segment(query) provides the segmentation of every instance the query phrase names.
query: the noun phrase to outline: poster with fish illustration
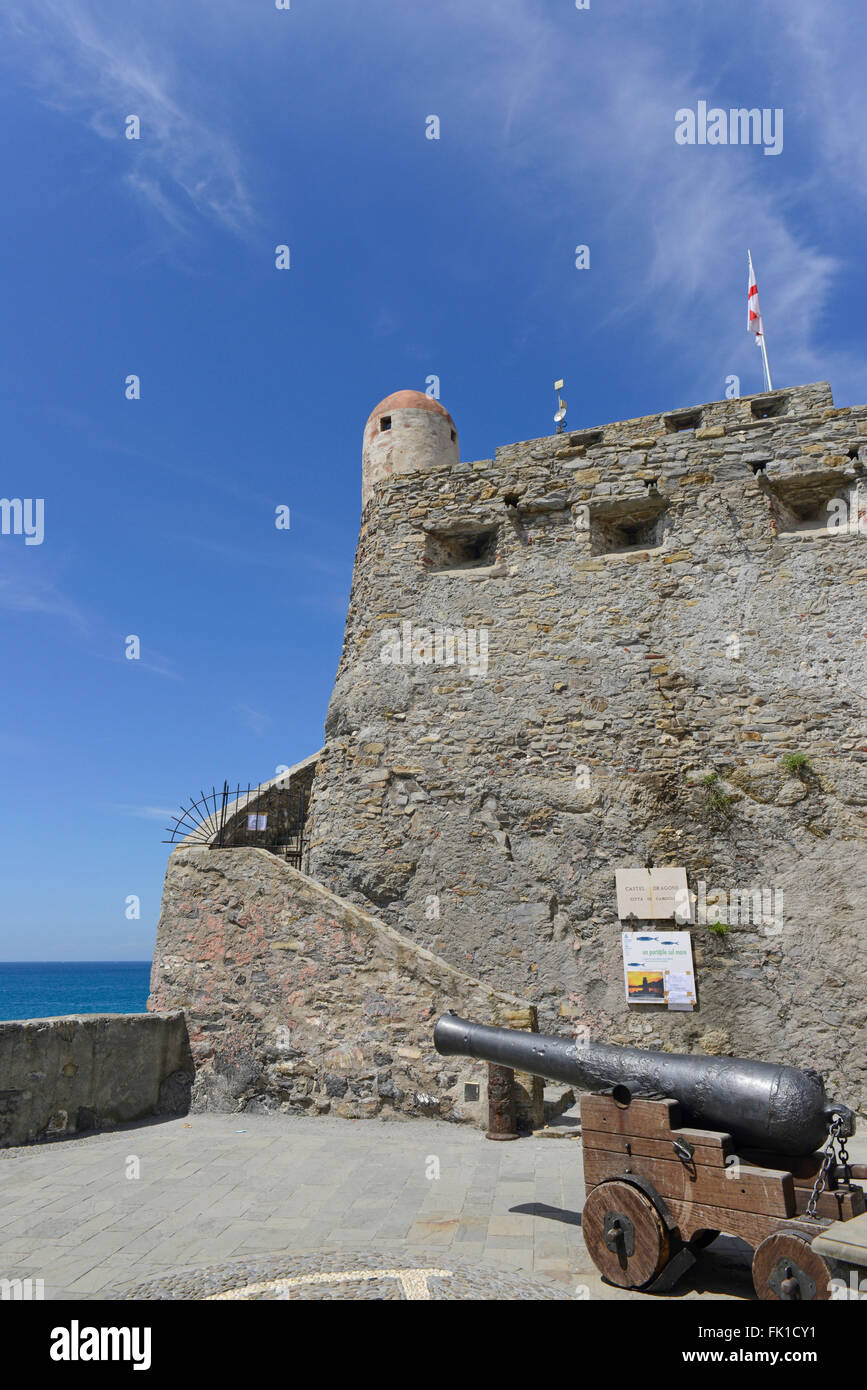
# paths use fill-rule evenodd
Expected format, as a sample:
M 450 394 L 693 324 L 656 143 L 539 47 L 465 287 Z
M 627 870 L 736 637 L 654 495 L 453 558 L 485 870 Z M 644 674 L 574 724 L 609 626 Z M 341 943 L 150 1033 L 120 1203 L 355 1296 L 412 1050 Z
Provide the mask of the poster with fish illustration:
M 642 933 L 622 932 L 622 942 L 626 999 L 629 1004 L 665 1004 L 670 1011 L 692 1011 L 697 1003 L 690 934 L 686 932 L 656 933 Z

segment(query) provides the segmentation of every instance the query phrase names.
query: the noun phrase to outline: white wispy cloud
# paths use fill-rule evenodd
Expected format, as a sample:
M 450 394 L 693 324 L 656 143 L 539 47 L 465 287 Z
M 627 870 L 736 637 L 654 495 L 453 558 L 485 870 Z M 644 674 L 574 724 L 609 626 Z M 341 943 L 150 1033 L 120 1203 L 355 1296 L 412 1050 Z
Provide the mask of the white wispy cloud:
M 103 650 L 92 653 L 97 659 L 113 665 L 121 665 L 136 671 L 143 670 L 173 681 L 183 681 L 184 677 L 173 668 L 170 658 L 159 652 L 153 651 L 143 642 L 143 649 L 146 655 L 128 659 L 124 651 L 126 637 L 118 638 L 117 634 L 108 631 L 108 625 L 104 620 L 100 620 L 103 643 L 109 642 L 112 647 L 120 647 L 120 653 L 108 654 Z
M 246 704 L 238 704 L 234 708 L 247 728 L 257 735 L 264 734 L 273 722 L 271 716 Z
M 250 236 L 256 218 L 243 172 L 241 151 L 232 135 L 220 126 L 216 102 L 201 91 L 179 47 L 172 52 L 168 9 L 154 2 L 139 16 L 126 6 L 108 8 L 91 0 L 43 0 L 37 8 L 26 0 L 8 0 L 0 17 L 7 59 L 26 73 L 39 98 L 48 106 L 79 118 L 101 138 L 125 142 L 125 116 L 138 115 L 142 125 L 141 140 L 129 143 L 132 169 L 123 176 L 126 186 L 177 232 L 191 231 L 197 215 L 213 220 L 240 237 Z
M 82 607 L 60 589 L 49 579 L 38 577 L 28 577 L 21 573 L 11 574 L 0 575 L 0 608 L 12 612 L 60 618 L 82 635 L 89 634 L 91 625 L 90 620 Z
M 785 86 L 794 104 L 800 107 L 802 137 L 816 160 L 814 193 L 827 199 L 829 186 L 844 187 L 850 199 L 863 206 L 867 198 L 867 145 L 864 138 L 863 83 L 858 80 L 867 52 L 867 28 L 862 0 L 835 0 L 834 8 L 818 5 L 812 0 L 769 0 L 767 28 L 776 32 L 777 41 L 785 55 Z
M 142 668 L 165 679 L 177 681 L 183 681 L 184 678 L 178 673 L 169 667 L 155 662 L 140 659 L 136 664 Z
M 771 359 L 781 382 L 831 377 L 840 400 L 863 392 L 861 358 L 822 336 L 825 313 L 842 295 L 852 254 L 833 237 L 832 199 L 862 211 L 867 191 L 867 158 L 858 77 L 864 58 L 863 7 L 854 0 L 836 0 L 832 12 L 810 0 L 770 0 L 765 8 L 734 0 L 725 13 L 694 24 L 694 0 L 670 0 L 663 13 L 639 5 L 629 22 L 624 4 L 581 12 L 528 0 L 441 0 L 437 7 L 407 7 L 404 0 L 375 0 L 375 22 L 358 35 L 357 63 L 362 66 L 384 47 L 425 58 L 389 66 L 389 84 L 444 110 L 443 141 L 455 142 L 461 159 L 497 184 L 517 224 L 542 226 L 564 249 L 526 274 L 540 303 L 560 291 L 586 209 L 604 229 L 604 246 L 597 235 L 594 266 L 608 265 L 611 310 L 594 328 L 601 334 L 648 337 L 676 357 L 685 389 L 701 390 L 708 373 L 718 382 L 721 363 L 755 383 L 757 355 L 745 329 L 745 252 L 750 245 L 758 272 Z M 7 45 L 47 103 L 76 112 L 105 138 L 122 139 L 122 112 L 140 114 L 148 137 L 137 144 L 127 187 L 177 233 L 200 214 L 245 237 L 257 221 L 244 177 L 243 138 L 221 122 L 192 72 L 189 48 L 196 24 L 221 15 L 224 50 L 244 20 L 241 5 L 192 3 L 193 23 L 184 30 L 167 22 L 167 0 L 153 0 L 142 14 L 91 0 L 46 0 L 36 11 L 27 0 L 6 0 Z M 717 96 L 709 87 L 738 92 L 738 104 L 785 107 L 783 155 L 770 159 L 754 148 L 675 147 L 675 110 Z M 712 31 L 721 41 L 709 68 L 706 49 Z M 328 30 L 339 44 L 340 4 Z M 563 47 L 569 12 L 576 43 Z M 740 36 L 749 36 L 749 62 Z M 377 330 L 391 331 L 387 314 Z
M 863 14 L 844 0 L 830 13 L 808 0 L 774 0 L 769 14 L 735 4 L 729 23 L 737 29 L 737 10 L 749 19 L 750 52 L 769 57 L 764 77 L 746 66 L 740 74 L 721 52 L 717 77 L 741 93 L 737 104 L 786 108 L 783 155 L 768 159 L 758 148 L 677 147 L 674 141 L 675 111 L 716 95 L 694 44 L 671 44 L 678 27 L 677 5 L 656 24 L 636 23 L 634 33 L 577 11 L 574 20 L 588 40 L 587 60 L 551 62 L 562 36 L 563 16 L 525 0 L 514 0 L 506 18 L 499 0 L 446 0 L 450 48 L 475 60 L 453 65 L 449 101 L 462 111 L 459 136 L 467 144 L 467 158 L 493 165 L 502 187 L 514 186 L 515 217 L 549 223 L 552 237 L 561 234 L 565 254 L 556 267 L 539 267 L 539 302 L 563 288 L 571 243 L 581 241 L 582 209 L 604 216 L 604 246 L 597 243 L 594 263 L 609 266 L 611 310 L 595 331 L 649 336 L 684 361 L 684 382 L 699 390 L 710 358 L 715 382 L 721 361 L 745 378 L 744 390 L 759 389 L 758 353 L 746 330 L 746 248 L 750 246 L 756 263 L 772 361 L 781 384 L 831 378 L 839 400 L 863 397 L 863 358 L 822 338 L 823 315 L 845 282 L 847 253 L 829 250 L 828 201 L 834 195 L 861 209 L 867 199 L 867 158 L 858 81 L 847 81 L 840 69 L 841 49 L 864 54 Z
M 159 821 L 173 821 L 179 812 L 177 808 L 165 808 L 157 806 L 143 805 L 117 804 L 115 810 L 123 814 L 140 819 Z
M 181 681 L 185 678 L 174 669 L 171 658 L 145 644 L 144 655 L 134 660 L 127 659 L 124 651 L 126 634 L 118 634 L 112 621 L 80 604 L 60 588 L 49 568 L 35 569 L 36 559 L 30 565 L 26 556 L 16 563 L 8 552 L 0 557 L 4 561 L 0 574 L 0 611 L 42 619 L 57 619 L 71 628 L 74 639 L 80 639 L 97 660 L 147 671 L 168 680 Z

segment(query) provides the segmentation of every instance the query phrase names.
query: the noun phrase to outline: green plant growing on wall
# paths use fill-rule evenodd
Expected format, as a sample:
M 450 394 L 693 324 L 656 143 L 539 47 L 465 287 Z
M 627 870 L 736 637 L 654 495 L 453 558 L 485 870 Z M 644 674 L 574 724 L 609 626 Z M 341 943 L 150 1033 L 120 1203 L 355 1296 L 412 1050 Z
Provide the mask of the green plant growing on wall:
M 813 771 L 807 755 L 801 752 L 792 752 L 784 756 L 783 761 L 784 766 L 791 775 L 803 778 L 804 775 Z
M 717 920 L 712 923 L 708 924 L 708 930 L 715 935 L 724 939 L 730 935 L 732 929 L 729 925 Z
M 714 771 L 706 774 L 701 780 L 700 785 L 702 789 L 702 809 L 707 818 L 716 821 L 727 819 L 730 815 L 730 808 L 735 798 L 724 792 L 719 774 Z

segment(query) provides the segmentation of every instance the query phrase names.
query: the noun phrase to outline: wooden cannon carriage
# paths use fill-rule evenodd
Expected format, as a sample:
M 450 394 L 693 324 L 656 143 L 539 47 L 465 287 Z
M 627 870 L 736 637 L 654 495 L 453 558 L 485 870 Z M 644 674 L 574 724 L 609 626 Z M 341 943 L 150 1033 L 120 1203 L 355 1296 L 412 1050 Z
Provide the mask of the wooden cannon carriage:
M 513 1069 L 580 1087 L 586 1199 L 581 1219 L 586 1246 L 603 1277 L 622 1288 L 655 1291 L 670 1288 L 695 1259 L 696 1251 L 724 1231 L 754 1246 L 753 1280 L 759 1299 L 829 1299 L 846 1262 L 867 1265 L 867 1221 L 863 1189 L 852 1180 L 867 1173 L 850 1165 L 844 1141 L 855 1132 L 856 1117 L 846 1104 L 827 1097 L 820 1073 L 756 1059 L 659 1052 L 489 1026 L 447 1012 L 434 1027 L 434 1047 L 444 1057 L 476 1057 L 508 1076 L 508 1085 L 489 1088 L 489 1101 L 510 1096 Z M 496 1124 L 490 1138 L 517 1138 Z
M 679 1103 L 672 1099 L 628 1099 L 613 1095 L 583 1094 L 580 1101 L 586 1199 L 582 1214 L 582 1231 L 590 1256 L 605 1279 L 620 1287 L 658 1293 L 671 1287 L 695 1260 L 696 1252 L 722 1232 L 739 1237 L 754 1248 L 753 1283 L 760 1300 L 828 1299 L 833 1296 L 832 1280 L 848 1280 L 850 1266 L 816 1250 L 812 1242 L 837 1222 L 847 1222 L 865 1213 L 864 1191 L 851 1176 L 867 1176 L 866 1170 L 827 1162 L 823 1190 L 817 1195 L 814 1216 L 807 1211 L 824 1160 L 821 1151 L 803 1157 L 738 1149 L 728 1133 L 682 1126 Z M 855 1249 L 851 1241 L 847 1246 L 825 1240 L 825 1249 Z

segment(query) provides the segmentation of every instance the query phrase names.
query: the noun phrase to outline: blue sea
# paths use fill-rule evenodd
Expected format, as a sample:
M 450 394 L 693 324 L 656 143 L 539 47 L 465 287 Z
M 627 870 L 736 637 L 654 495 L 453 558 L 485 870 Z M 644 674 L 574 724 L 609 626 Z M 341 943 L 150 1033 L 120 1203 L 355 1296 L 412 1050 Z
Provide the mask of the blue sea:
M 0 962 L 0 1021 L 50 1017 L 64 1014 L 129 1013 L 144 1012 L 149 989 L 151 962 L 121 962 L 98 961 L 90 962 Z

